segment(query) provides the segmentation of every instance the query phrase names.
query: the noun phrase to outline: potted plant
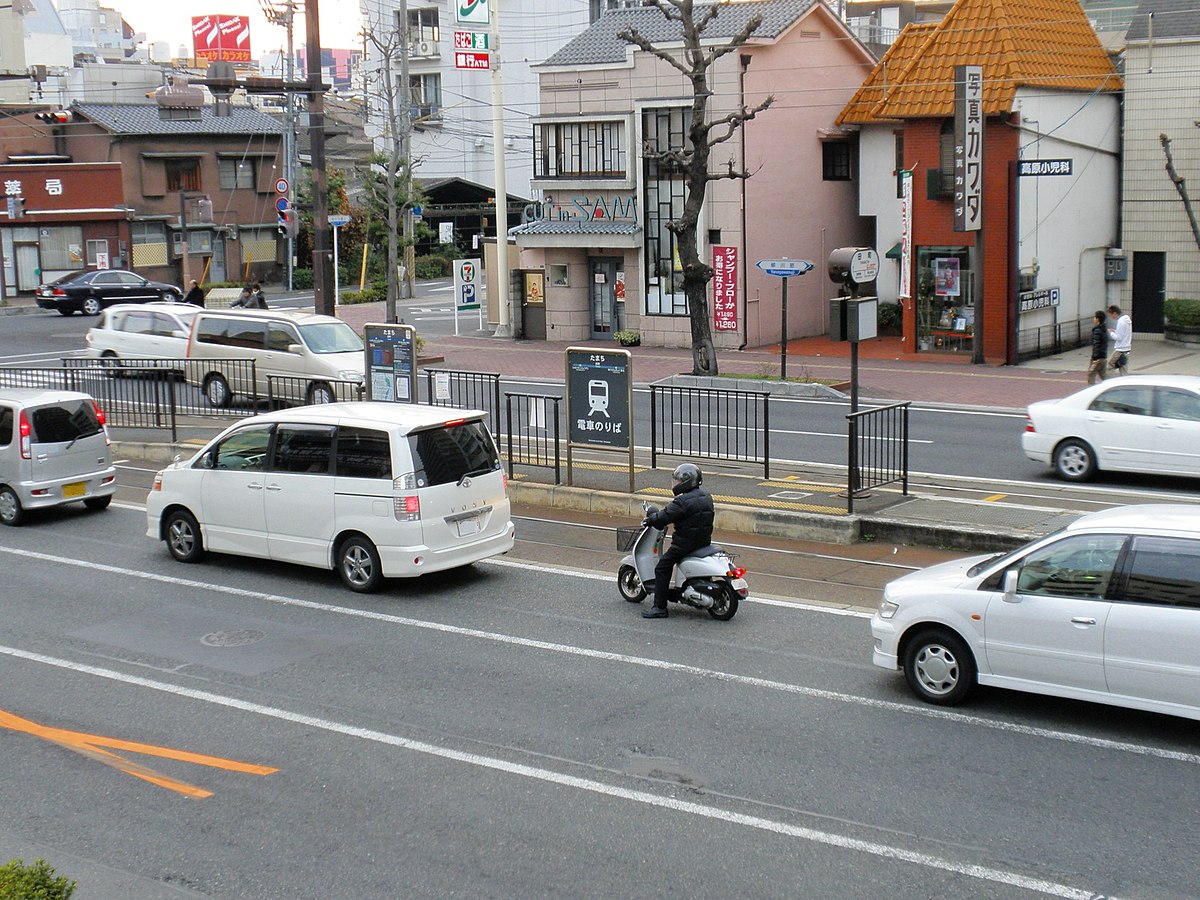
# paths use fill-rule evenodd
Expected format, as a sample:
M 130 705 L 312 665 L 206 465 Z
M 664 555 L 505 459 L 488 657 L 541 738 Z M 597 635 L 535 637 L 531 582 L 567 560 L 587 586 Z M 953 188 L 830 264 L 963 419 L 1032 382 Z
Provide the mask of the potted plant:
M 633 330 L 617 330 L 613 336 L 622 346 L 639 346 L 641 342 L 640 332 Z
M 1200 344 L 1200 299 L 1182 298 L 1168 298 L 1164 304 L 1164 339 L 1191 345 Z

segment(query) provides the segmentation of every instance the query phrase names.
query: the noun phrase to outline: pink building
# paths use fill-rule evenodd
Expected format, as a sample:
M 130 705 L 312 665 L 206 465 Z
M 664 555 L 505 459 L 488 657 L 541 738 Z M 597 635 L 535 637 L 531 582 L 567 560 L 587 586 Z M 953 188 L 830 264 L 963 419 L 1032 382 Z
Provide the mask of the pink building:
M 537 68 L 541 94 L 540 113 L 534 122 L 534 190 L 541 200 L 530 205 L 514 233 L 535 302 L 523 304 L 526 337 L 565 340 L 603 338 L 620 329 L 638 330 L 645 345 L 690 346 L 690 327 L 674 235 L 666 224 L 682 210 L 683 174 L 642 157 L 641 147 L 683 148 L 691 99 L 691 86 L 675 68 L 616 37 L 630 25 L 659 47 L 680 46 L 679 28 L 651 7 L 611 10 Z M 825 259 L 836 246 L 865 245 L 873 232 L 857 213 L 857 136 L 836 126 L 834 119 L 870 71 L 875 59 L 820 0 L 737 3 L 722 9 L 705 33 L 705 43 L 725 44 L 754 16 L 763 20 L 744 46 L 718 59 L 710 71 L 712 121 L 773 96 L 773 105 L 712 153 L 713 173 L 746 168 L 754 177 L 711 181 L 700 222 L 701 255 L 720 270 L 714 285 L 720 301 L 710 306 L 717 349 L 778 343 L 782 331 L 781 280 L 754 267 L 759 259 L 784 257 L 813 261 L 814 271 L 789 280 L 787 337 L 816 334 L 826 330 L 827 298 L 836 292 L 825 275 Z

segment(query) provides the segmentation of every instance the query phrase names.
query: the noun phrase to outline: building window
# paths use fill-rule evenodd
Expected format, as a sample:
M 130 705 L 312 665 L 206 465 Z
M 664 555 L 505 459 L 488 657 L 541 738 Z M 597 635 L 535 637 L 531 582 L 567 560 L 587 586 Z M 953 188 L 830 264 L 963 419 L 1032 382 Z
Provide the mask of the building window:
M 197 191 L 201 189 L 200 170 L 199 159 L 168 159 L 164 161 L 166 177 L 166 189 L 171 192 L 180 191 Z
M 667 228 L 668 223 L 682 215 L 685 194 L 683 172 L 677 163 L 647 156 L 643 158 L 645 195 L 644 201 L 645 219 L 644 245 L 647 315 L 688 316 L 687 300 L 684 292 L 682 267 L 674 233 Z M 651 152 L 685 148 L 687 110 L 683 108 L 647 109 L 643 115 L 643 145 Z
M 48 226 L 39 230 L 39 252 L 42 271 L 57 270 L 70 271 L 81 268 L 85 260 L 81 226 Z
M 91 267 L 98 267 L 101 255 L 105 256 L 106 266 L 110 260 L 109 255 L 109 242 L 105 239 L 89 240 L 86 243 L 87 265 Z
M 408 9 L 408 39 L 409 43 L 424 42 L 436 43 L 440 41 L 440 35 L 439 14 L 437 8 Z
M 624 177 L 626 173 L 626 155 L 623 138 L 624 123 L 615 121 L 605 122 L 548 123 L 534 125 L 534 153 L 535 177 L 544 178 L 567 177 L 581 178 L 592 177 Z
M 897 199 L 902 199 L 904 195 L 903 185 L 904 159 L 904 133 L 901 129 L 894 132 L 895 161 L 896 193 Z
M 844 140 L 822 142 L 823 172 L 823 181 L 847 181 L 851 179 L 852 167 L 852 149 L 850 141 Z
M 427 74 L 411 75 L 409 80 L 411 103 L 411 116 L 415 124 L 419 120 L 440 120 L 441 98 L 441 76 L 437 73 Z
M 166 231 L 164 223 L 155 221 L 143 222 L 130 222 L 131 240 L 133 244 L 166 244 Z
M 254 161 L 249 159 L 218 159 L 218 165 L 221 189 L 225 190 L 244 189 L 253 189 L 255 185 Z

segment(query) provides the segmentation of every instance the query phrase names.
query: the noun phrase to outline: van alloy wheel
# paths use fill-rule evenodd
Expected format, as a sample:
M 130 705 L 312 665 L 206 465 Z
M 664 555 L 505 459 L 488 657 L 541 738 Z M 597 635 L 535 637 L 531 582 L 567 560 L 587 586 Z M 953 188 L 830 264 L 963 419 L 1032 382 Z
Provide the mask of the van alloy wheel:
M 343 582 L 350 590 L 361 593 L 369 593 L 378 590 L 383 583 L 382 564 L 377 550 L 369 540 L 360 536 L 352 536 L 344 541 L 339 548 L 337 556 L 337 571 Z

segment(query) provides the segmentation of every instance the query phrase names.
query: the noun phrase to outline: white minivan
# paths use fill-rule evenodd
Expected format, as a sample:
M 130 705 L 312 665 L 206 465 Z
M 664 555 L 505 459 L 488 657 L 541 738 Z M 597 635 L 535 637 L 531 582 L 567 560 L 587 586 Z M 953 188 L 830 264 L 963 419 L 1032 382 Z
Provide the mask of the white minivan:
M 187 347 L 186 380 L 202 389 L 211 405 L 221 408 L 228 407 L 235 394 L 269 397 L 305 403 L 329 403 L 339 399 L 357 399 L 357 388 L 363 384 L 365 367 L 364 346 L 360 337 L 350 326 L 336 317 L 280 310 L 227 310 L 200 312 L 193 321 Z
M 116 489 L 116 477 L 104 415 L 91 396 L 83 393 L 40 388 L 0 388 L 0 523 L 12 526 L 21 524 L 28 510 L 82 501 L 89 509 L 102 510 L 108 506 Z
M 207 551 L 263 558 L 336 570 L 347 587 L 358 592 L 376 591 L 387 577 L 410 577 L 465 565 L 510 551 L 515 540 L 506 477 L 483 412 L 373 401 L 298 407 L 244 419 L 226 429 L 190 459 L 177 462 L 157 474 L 147 500 L 147 537 L 164 541 L 174 559 L 194 563 Z

